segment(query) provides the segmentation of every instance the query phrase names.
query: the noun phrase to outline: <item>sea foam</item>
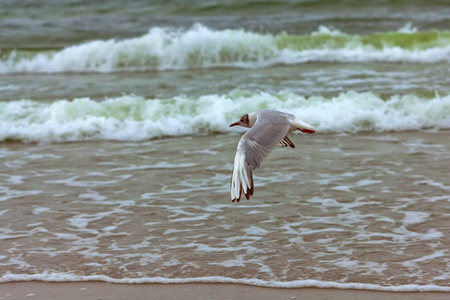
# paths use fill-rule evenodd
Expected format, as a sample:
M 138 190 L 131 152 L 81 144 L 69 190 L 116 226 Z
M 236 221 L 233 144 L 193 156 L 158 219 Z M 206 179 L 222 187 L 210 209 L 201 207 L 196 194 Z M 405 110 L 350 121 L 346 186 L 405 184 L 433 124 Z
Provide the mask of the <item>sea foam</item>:
M 196 23 L 191 29 L 153 27 L 143 36 L 125 39 L 94 40 L 60 49 L 36 51 L 21 49 L 0 52 L 0 73 L 40 72 L 45 73 L 72 72 L 112 72 L 146 70 L 168 70 L 222 67 L 259 68 L 279 64 L 297 64 L 316 61 L 323 62 L 369 62 L 378 61 L 428 63 L 445 62 L 450 61 L 450 31 L 437 31 L 419 32 L 406 27 L 397 31 L 364 35 L 352 35 L 322 26 L 311 34 L 295 35 L 280 33 L 275 35 L 258 33 L 244 30 L 216 30 Z
M 396 131 L 431 129 L 450 129 L 450 95 L 441 96 L 437 95 L 430 99 L 412 95 L 394 95 L 385 100 L 371 92 L 362 93 L 348 92 L 332 97 L 313 96 L 307 97 L 292 93 L 271 94 L 263 92 L 249 92 L 236 90 L 224 95 L 208 95 L 197 97 L 178 96 L 171 99 L 148 99 L 131 95 L 97 101 L 89 98 L 79 98 L 71 100 L 60 100 L 52 102 L 42 102 L 27 100 L 0 102 L 0 141 L 11 140 L 30 142 L 57 142 L 91 140 L 139 141 L 155 138 L 203 134 L 232 132 L 228 125 L 243 114 L 261 109 L 272 109 L 289 112 L 301 119 L 316 126 L 325 132 Z
M 51 273 L 35 274 L 31 275 L 27 274 L 17 274 L 7 273 L 0 277 L 0 282 L 36 281 L 51 282 L 72 282 L 99 281 L 113 283 L 140 284 L 145 283 L 177 284 L 190 283 L 232 283 L 266 287 L 287 288 L 304 288 L 308 287 L 323 288 L 353 289 L 360 290 L 369 290 L 399 292 L 450 292 L 450 287 L 434 285 L 423 285 L 413 284 L 390 286 L 385 286 L 373 284 L 355 283 L 342 283 L 329 281 L 311 280 L 311 279 L 291 281 L 268 281 L 257 279 L 240 279 L 218 276 L 214 276 L 190 278 L 166 278 L 162 277 L 142 278 L 114 278 L 104 275 L 99 275 L 81 276 L 65 273 Z

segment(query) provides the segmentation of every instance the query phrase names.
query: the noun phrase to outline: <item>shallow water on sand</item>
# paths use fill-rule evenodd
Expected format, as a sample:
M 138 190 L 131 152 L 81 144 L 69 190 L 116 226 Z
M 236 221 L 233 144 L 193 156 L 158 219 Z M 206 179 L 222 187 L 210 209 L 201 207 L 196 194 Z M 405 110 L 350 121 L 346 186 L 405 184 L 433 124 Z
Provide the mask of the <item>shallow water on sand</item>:
M 269 284 L 310 279 L 343 283 L 364 283 L 386 286 L 413 284 L 447 286 L 449 282 L 450 214 L 448 203 L 450 196 L 450 180 L 447 175 L 450 162 L 450 143 L 447 131 L 424 132 L 295 135 L 291 138 L 297 149 L 277 149 L 254 174 L 255 192 L 253 198 L 236 203 L 230 202 L 229 185 L 232 162 L 239 135 L 215 135 L 154 140 L 145 142 L 103 142 L 47 144 L 2 143 L 0 149 L 0 210 L 1 222 L 0 271 L 4 280 L 13 280 L 22 274 L 34 274 L 42 279 L 53 274 L 66 275 L 75 280 L 97 275 L 119 280 L 162 278 L 179 279 L 215 276 L 234 279 L 258 279 Z

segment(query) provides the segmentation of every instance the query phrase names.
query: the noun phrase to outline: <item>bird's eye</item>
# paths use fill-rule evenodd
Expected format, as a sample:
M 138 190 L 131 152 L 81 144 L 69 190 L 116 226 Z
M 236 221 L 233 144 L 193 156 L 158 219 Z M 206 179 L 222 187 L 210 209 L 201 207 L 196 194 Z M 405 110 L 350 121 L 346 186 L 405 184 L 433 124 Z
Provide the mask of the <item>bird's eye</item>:
M 244 122 L 244 119 L 240 119 L 241 122 Z

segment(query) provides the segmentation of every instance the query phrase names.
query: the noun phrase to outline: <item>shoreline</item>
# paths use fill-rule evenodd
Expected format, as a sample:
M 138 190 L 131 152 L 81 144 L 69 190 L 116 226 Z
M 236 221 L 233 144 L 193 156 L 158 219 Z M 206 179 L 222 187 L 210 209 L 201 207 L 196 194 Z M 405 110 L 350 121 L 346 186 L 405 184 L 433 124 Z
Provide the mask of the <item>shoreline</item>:
M 100 282 L 96 281 L 88 282 L 51 282 L 30 281 L 26 282 L 16 282 L 0 283 L 0 299 L 5 300 L 23 299 L 44 300 L 63 299 L 67 300 L 90 299 L 151 299 L 155 300 L 162 299 L 190 299 L 205 300 L 214 299 L 218 300 L 231 299 L 254 300 L 286 299 L 345 300 L 360 299 L 401 300 L 408 299 L 417 300 L 421 299 L 434 300 L 441 300 L 448 299 L 450 293 L 444 292 L 393 292 L 366 290 L 338 289 L 334 288 L 278 288 L 262 287 L 239 284 L 219 283 L 195 283 L 173 284 L 124 284 Z

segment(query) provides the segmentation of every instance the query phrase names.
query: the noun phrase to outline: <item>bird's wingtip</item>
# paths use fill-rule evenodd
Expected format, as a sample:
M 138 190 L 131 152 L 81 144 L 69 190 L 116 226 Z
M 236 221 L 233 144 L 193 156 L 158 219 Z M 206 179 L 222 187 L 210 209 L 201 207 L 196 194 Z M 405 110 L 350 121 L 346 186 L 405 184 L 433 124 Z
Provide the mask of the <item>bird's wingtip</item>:
M 314 130 L 303 128 L 297 128 L 298 130 L 304 133 L 314 134 L 315 133 L 319 131 L 315 129 Z

